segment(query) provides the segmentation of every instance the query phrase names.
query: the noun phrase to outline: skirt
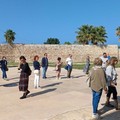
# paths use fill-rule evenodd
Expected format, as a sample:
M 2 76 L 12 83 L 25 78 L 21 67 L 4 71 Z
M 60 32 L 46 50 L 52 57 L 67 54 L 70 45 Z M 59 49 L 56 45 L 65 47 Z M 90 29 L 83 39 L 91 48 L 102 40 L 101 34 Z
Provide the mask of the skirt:
M 29 76 L 25 73 L 21 73 L 20 76 L 19 87 L 19 91 L 27 91 L 28 90 Z

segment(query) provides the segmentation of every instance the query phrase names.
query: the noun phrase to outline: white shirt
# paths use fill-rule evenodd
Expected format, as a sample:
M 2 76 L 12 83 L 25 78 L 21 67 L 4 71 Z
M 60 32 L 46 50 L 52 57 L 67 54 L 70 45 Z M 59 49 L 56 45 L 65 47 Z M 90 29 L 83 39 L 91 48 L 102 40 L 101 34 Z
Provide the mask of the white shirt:
M 107 64 L 108 58 L 106 58 L 102 56 L 100 57 L 102 60 L 102 68 L 106 68 Z
M 113 81 L 116 80 L 117 74 L 117 73 L 114 67 L 110 65 L 106 68 L 106 75 L 109 76 L 110 76 Z
M 67 64 L 71 66 L 72 66 L 73 62 L 71 58 L 69 56 L 66 60 Z
M 112 81 L 116 83 L 117 77 L 118 76 L 116 71 L 114 67 L 110 65 L 106 68 L 106 71 L 107 83 L 109 87 L 111 82 Z

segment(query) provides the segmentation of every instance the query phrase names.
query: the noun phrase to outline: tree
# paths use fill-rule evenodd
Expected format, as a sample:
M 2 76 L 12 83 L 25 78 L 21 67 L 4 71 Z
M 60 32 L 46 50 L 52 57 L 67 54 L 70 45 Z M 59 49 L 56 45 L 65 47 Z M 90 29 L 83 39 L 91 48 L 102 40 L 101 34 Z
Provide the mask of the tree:
M 67 45 L 71 45 L 71 44 L 68 40 L 68 42 L 63 43 Z
M 84 25 L 79 28 L 77 29 L 80 31 L 75 32 L 79 35 L 76 36 L 78 43 L 83 44 L 89 44 L 91 42 L 93 44 L 97 45 L 99 43 L 105 44 L 103 43 L 106 42 L 106 39 L 104 38 L 108 37 L 106 35 L 106 31 L 104 27 L 103 26 L 97 27 L 95 27 L 91 25 Z
M 60 43 L 59 39 L 55 38 L 48 38 L 46 42 L 43 43 L 46 44 L 60 44 Z
M 101 26 L 100 27 L 96 27 L 92 28 L 91 35 L 91 43 L 95 45 L 99 44 L 97 43 L 104 44 L 106 41 L 106 37 L 107 39 L 106 33 L 107 35 L 105 28 L 106 27 Z
M 120 25 L 116 30 L 116 34 L 119 38 L 119 42 L 120 40 Z
M 79 35 L 76 36 L 76 38 L 78 42 L 78 43 L 83 44 L 89 44 L 89 40 L 91 39 L 91 33 L 90 35 L 91 30 L 93 27 L 94 26 L 84 25 L 79 28 L 77 29 L 80 31 L 75 32 Z
M 11 45 L 12 45 L 14 40 L 15 40 L 15 34 L 17 34 L 10 29 L 9 29 L 5 32 L 4 36 L 6 40 L 7 43 Z

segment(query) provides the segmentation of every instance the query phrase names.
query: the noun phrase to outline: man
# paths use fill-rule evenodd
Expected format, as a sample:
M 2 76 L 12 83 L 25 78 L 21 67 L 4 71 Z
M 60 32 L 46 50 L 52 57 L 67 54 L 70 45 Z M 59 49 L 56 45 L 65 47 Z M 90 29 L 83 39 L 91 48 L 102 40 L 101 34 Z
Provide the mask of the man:
M 48 67 L 48 62 L 47 53 L 45 53 L 43 58 L 42 59 L 41 63 L 43 71 L 42 74 L 42 78 L 44 79 L 48 78 L 46 76 L 46 74 Z
M 70 53 L 69 56 L 66 60 L 68 69 L 67 67 L 67 77 L 70 78 L 71 77 L 72 67 L 73 66 L 72 55 Z
M 106 70 L 107 65 L 108 61 L 108 58 L 106 53 L 103 53 L 103 56 L 99 57 L 102 59 L 102 66 L 103 70 Z

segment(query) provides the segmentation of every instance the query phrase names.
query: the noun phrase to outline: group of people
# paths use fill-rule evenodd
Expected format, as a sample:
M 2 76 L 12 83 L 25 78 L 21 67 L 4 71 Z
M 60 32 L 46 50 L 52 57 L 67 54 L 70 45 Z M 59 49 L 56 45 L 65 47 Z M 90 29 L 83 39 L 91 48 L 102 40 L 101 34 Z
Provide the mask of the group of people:
M 19 86 L 19 90 L 22 91 L 23 91 L 23 96 L 19 98 L 22 99 L 23 99 L 27 97 L 27 95 L 31 92 L 28 90 L 29 76 L 31 74 L 31 70 L 27 62 L 26 63 L 26 58 L 23 56 L 21 56 L 20 59 L 20 64 L 18 69 L 20 70 L 21 69 L 20 79 Z M 48 60 L 47 53 L 45 53 L 43 58 L 42 59 L 40 64 L 39 60 L 39 56 L 38 55 L 34 56 L 33 66 L 34 70 L 34 72 L 33 70 L 35 76 L 34 79 L 34 88 L 40 88 L 40 69 L 42 66 L 42 78 L 44 79 L 48 78 L 46 77 L 46 73 L 48 68 Z M 72 56 L 70 53 L 68 57 L 66 60 L 67 73 L 67 77 L 70 78 L 71 76 L 73 62 L 72 60 Z M 58 56 L 57 61 L 55 65 L 56 75 L 56 79 L 60 79 L 61 68 L 63 64 L 63 61 L 62 63 L 60 56 L 59 58 Z
M 102 93 L 103 89 L 106 95 L 106 99 L 105 106 L 110 107 L 115 107 L 116 110 L 120 110 L 118 103 L 117 94 L 117 88 L 116 90 L 117 82 L 117 77 L 118 75 L 116 71 L 116 65 L 118 62 L 118 61 L 117 57 L 110 57 L 108 60 L 108 57 L 106 53 L 103 53 L 103 56 L 101 57 L 96 58 L 94 61 L 94 66 L 91 70 L 89 80 L 90 78 L 90 85 L 92 92 L 92 101 L 93 111 L 92 118 L 95 119 L 99 119 L 100 115 L 98 113 L 98 106 Z M 110 103 L 111 94 L 113 95 L 113 99 L 115 103 L 115 106 L 114 106 L 111 104 Z
M 92 95 L 93 99 L 92 100 L 93 112 L 92 117 L 96 119 L 100 118 L 99 117 L 98 110 L 98 106 L 102 93 L 103 89 L 106 95 L 106 101 L 105 106 L 110 107 L 114 107 L 110 102 L 111 94 L 113 94 L 113 98 L 115 102 L 115 106 L 116 110 L 120 110 L 119 105 L 118 107 L 117 90 L 116 88 L 117 84 L 117 77 L 118 75 L 116 71 L 116 65 L 118 62 L 118 61 L 117 57 L 108 57 L 106 53 L 103 53 L 103 56 L 94 59 L 94 67 L 92 68 L 90 74 L 89 72 L 90 66 L 90 58 L 91 57 L 87 56 L 86 63 L 84 70 L 84 71 L 87 75 L 89 73 L 90 85 L 92 91 Z M 20 77 L 19 86 L 19 90 L 22 91 L 23 91 L 23 93 L 22 97 L 19 98 L 22 99 L 23 99 L 27 97 L 27 96 L 30 92 L 28 89 L 29 80 L 29 76 L 30 76 L 32 71 L 31 70 L 28 63 L 26 62 L 26 58 L 23 56 L 21 56 L 20 59 L 20 64 L 18 69 L 21 70 Z M 45 79 L 47 78 L 46 75 L 49 63 L 48 60 L 47 53 L 45 53 L 43 58 L 41 60 L 41 64 L 39 61 L 39 57 L 38 55 L 34 56 L 33 65 L 34 71 L 33 71 L 35 76 L 34 77 L 34 88 L 40 88 L 40 69 L 42 66 L 42 78 Z M 66 60 L 66 64 L 65 68 L 67 71 L 67 77 L 70 79 L 73 66 L 73 63 L 72 56 L 70 53 L 68 57 Z M 6 70 L 7 72 L 8 70 L 6 57 L 4 56 L 3 56 L 1 61 L 0 62 L 0 66 L 3 73 L 2 78 L 5 79 L 7 78 Z M 57 60 L 56 65 L 55 63 L 56 77 L 58 79 L 60 79 L 61 68 L 63 64 L 63 63 L 60 57 L 58 57 Z

